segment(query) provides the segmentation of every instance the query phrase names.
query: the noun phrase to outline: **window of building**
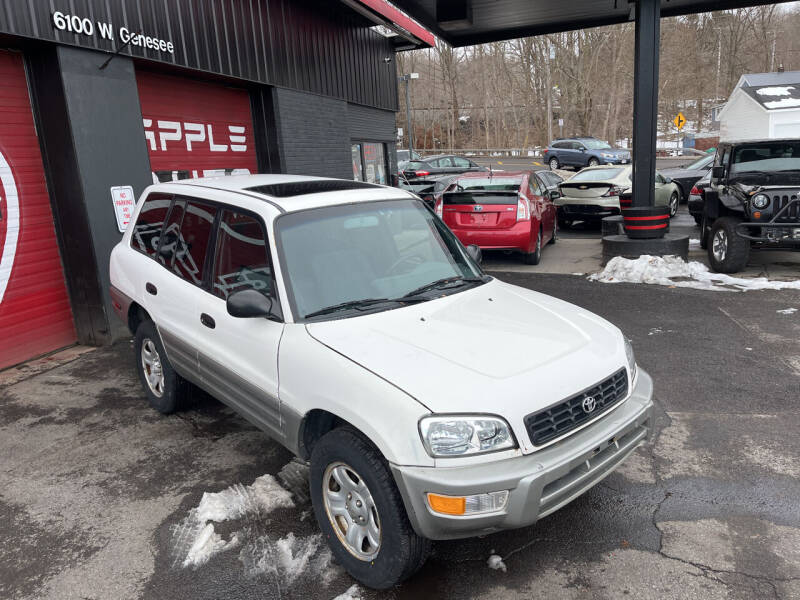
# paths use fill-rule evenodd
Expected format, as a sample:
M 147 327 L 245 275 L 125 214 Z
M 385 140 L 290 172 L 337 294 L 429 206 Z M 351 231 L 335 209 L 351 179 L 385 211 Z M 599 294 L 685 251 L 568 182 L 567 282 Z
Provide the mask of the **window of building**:
M 131 236 L 131 247 L 155 259 L 162 228 L 171 204 L 171 195 L 160 193 L 149 194 L 141 208 Z
M 373 143 L 365 142 L 351 145 L 351 150 L 353 158 L 353 162 L 354 180 L 386 185 L 388 182 L 388 170 L 386 144 L 382 143 Z
M 235 212 L 226 209 L 221 217 L 217 238 L 216 256 L 212 286 L 212 293 L 223 299 L 227 299 L 229 295 L 240 290 L 253 289 L 267 296 L 273 296 L 271 263 L 264 230 L 259 220 L 252 216 Z
M 178 238 L 175 243 L 175 250 L 173 260 L 173 271 L 186 280 L 198 286 L 202 285 L 203 279 L 203 271 L 210 239 L 217 210 L 216 208 L 197 201 L 189 201 L 184 212 Z

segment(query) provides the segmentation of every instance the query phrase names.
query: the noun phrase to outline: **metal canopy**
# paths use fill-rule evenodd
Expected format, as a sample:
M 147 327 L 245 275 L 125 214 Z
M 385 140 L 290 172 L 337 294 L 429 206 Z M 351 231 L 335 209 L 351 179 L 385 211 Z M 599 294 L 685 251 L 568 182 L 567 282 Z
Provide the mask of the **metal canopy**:
M 393 0 L 394 4 L 449 44 L 459 47 L 469 45 L 626 22 L 634 19 L 634 2 L 627 0 Z M 660 0 L 661 18 L 686 14 L 785 2 L 790 0 L 771 1 L 767 0 Z

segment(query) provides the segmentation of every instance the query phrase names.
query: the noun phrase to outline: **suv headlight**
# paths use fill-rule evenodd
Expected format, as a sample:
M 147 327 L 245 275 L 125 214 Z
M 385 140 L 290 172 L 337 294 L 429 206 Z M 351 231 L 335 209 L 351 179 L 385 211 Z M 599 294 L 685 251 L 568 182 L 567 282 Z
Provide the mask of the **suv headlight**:
M 762 209 L 766 208 L 769 204 L 770 200 L 768 196 L 764 194 L 756 194 L 751 201 L 753 207 L 757 209 Z
M 625 344 L 625 349 L 628 366 L 630 374 L 631 382 L 633 382 L 636 376 L 637 368 L 634 352 L 631 342 L 627 337 L 624 338 Z
M 449 457 L 480 454 L 518 447 L 509 426 L 505 420 L 499 417 L 482 415 L 445 415 L 443 416 L 431 416 L 422 418 L 419 423 L 421 437 L 427 451 L 433 457 Z
M 611 153 L 601 153 L 602 157 L 607 158 L 615 158 L 615 155 Z

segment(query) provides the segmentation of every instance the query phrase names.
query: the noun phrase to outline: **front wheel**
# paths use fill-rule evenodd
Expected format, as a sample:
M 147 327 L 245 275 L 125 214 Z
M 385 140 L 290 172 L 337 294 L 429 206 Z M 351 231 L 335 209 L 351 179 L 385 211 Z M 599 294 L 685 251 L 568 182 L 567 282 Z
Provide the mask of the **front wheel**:
M 669 202 L 669 215 L 671 219 L 677 214 L 679 206 L 680 199 L 680 195 L 677 191 L 673 191 L 670 197 Z
M 424 564 L 430 549 L 430 541 L 417 535 L 409 522 L 402 499 L 383 456 L 356 430 L 345 427 L 330 431 L 318 441 L 312 451 L 310 481 L 313 509 L 320 528 L 337 560 L 353 577 L 366 586 L 377 589 L 386 589 L 398 584 L 412 575 Z
M 559 161 L 556 157 L 552 157 L 549 161 L 549 166 L 551 170 L 555 170 L 559 169 L 560 163 L 559 165 Z
M 537 234 L 534 252 L 530 253 L 523 253 L 523 263 L 530 265 L 538 265 L 541 259 L 542 245 L 542 231 L 541 226 Z
M 749 258 L 750 242 L 736 234 L 736 225 L 741 221 L 734 217 L 723 217 L 716 220 L 710 231 L 708 241 L 708 255 L 711 266 L 715 271 L 725 273 L 735 273 L 745 268 Z
M 596 158 L 593 157 L 589 159 L 588 164 L 589 167 L 595 167 L 599 165 L 599 160 Z

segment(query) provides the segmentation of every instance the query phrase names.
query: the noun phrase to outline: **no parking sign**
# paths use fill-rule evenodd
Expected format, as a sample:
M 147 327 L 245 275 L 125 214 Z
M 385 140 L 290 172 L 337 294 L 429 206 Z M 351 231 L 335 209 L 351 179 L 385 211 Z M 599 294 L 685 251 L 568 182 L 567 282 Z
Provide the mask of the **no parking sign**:
M 124 233 L 132 218 L 133 211 L 135 206 L 135 200 L 133 188 L 130 186 L 118 186 L 110 188 L 115 213 L 119 232 Z

